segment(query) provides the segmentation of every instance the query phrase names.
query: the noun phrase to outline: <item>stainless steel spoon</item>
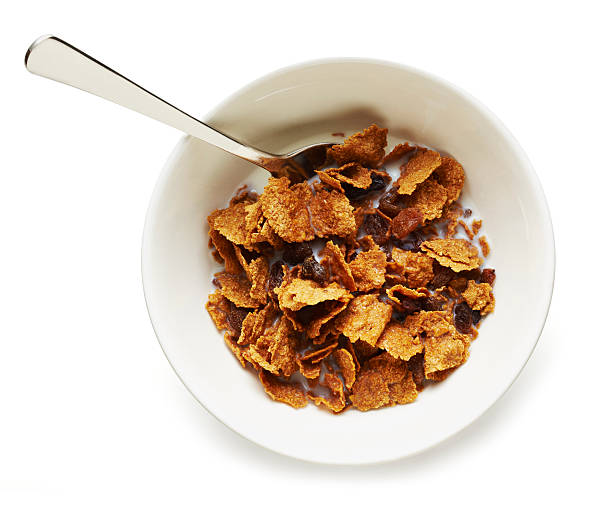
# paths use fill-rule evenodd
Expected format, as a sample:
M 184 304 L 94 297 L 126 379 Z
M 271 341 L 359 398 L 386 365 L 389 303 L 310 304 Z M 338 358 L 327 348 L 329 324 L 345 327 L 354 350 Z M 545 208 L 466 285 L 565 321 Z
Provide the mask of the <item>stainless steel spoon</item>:
M 242 143 L 189 115 L 160 98 L 73 46 L 56 37 L 50 35 L 40 37 L 30 46 L 25 56 L 25 66 L 30 72 L 86 91 L 155 119 L 266 169 L 276 177 L 287 176 L 294 182 L 300 181 L 312 174 L 313 167 L 323 162 L 326 149 L 333 143 L 320 143 L 306 146 L 282 155 L 276 155 L 254 148 Z

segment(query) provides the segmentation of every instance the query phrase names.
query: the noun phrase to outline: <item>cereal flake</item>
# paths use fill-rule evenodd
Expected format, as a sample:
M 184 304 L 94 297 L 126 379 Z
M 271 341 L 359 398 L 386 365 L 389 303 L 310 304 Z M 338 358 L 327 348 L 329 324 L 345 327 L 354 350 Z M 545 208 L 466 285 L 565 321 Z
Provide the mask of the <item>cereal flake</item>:
M 414 192 L 418 185 L 425 181 L 441 163 L 441 158 L 438 152 L 424 148 L 418 148 L 413 156 L 404 164 L 400 168 L 401 174 L 397 181 L 399 188 L 398 192 L 401 194 L 410 195 Z
M 385 282 L 386 260 L 386 255 L 377 246 L 367 251 L 362 251 L 357 256 L 349 265 L 353 277 L 358 291 L 368 291 L 382 286 Z
M 399 248 L 392 248 L 392 260 L 401 266 L 400 271 L 406 278 L 407 285 L 412 288 L 425 287 L 434 278 L 433 265 L 433 258 L 426 254 L 419 252 L 414 252 L 403 250 Z
M 330 191 L 323 189 L 318 189 L 310 203 L 310 209 L 312 222 L 316 235 L 320 237 L 328 237 L 334 235 L 341 237 L 348 237 L 356 231 L 356 227 L 354 214 L 354 210 L 346 196 L 342 193 L 334 190 Z
M 354 343 L 358 340 L 362 340 L 374 346 L 392 315 L 392 306 L 379 300 L 377 294 L 370 294 L 356 297 L 352 299 L 348 306 L 336 319 L 335 324 L 337 329 Z
M 477 248 L 468 241 L 463 239 L 434 239 L 421 243 L 420 249 L 436 260 L 443 266 L 448 267 L 457 272 L 474 269 L 480 266 L 483 261 L 479 258 Z
M 273 400 L 285 403 L 295 408 L 301 408 L 306 406 L 308 402 L 305 391 L 302 386 L 298 383 L 287 382 L 264 370 L 259 371 L 259 378 L 264 387 L 265 391 Z
M 413 193 L 405 200 L 406 207 L 418 209 L 422 214 L 425 221 L 436 219 L 442 216 L 447 199 L 446 189 L 442 186 L 434 179 L 431 178 L 417 185 Z
M 365 411 L 378 408 L 387 405 L 390 401 L 389 389 L 383 378 L 379 372 L 372 370 L 361 370 L 352 388 L 352 393 L 349 397 L 354 407 L 361 411 Z
M 239 307 L 250 308 L 259 308 L 260 302 L 250 296 L 250 292 L 251 288 L 251 284 L 246 277 L 233 275 L 223 272 L 215 274 L 215 279 L 219 284 L 221 289 L 221 293 L 230 301 Z
M 356 162 L 367 167 L 376 167 L 385 154 L 384 149 L 387 143 L 386 137 L 388 130 L 379 128 L 375 123 L 361 132 L 355 134 L 346 139 L 343 144 L 332 146 L 328 151 L 328 155 L 336 161 L 340 166 L 347 163 Z
M 268 184 L 260 198 L 264 215 L 269 222 L 272 229 L 286 242 L 301 242 L 314 239 L 314 231 L 310 223 L 310 218 L 307 206 L 312 197 L 312 193 L 308 185 L 300 187 L 290 187 L 290 182 L 287 177 L 281 178 L 270 178 Z
M 418 337 L 413 336 L 410 330 L 398 322 L 393 321 L 388 324 L 377 342 L 377 346 L 387 351 L 392 356 L 407 361 L 416 354 L 423 351 L 423 345 Z
M 439 184 L 443 186 L 446 190 L 447 196 L 447 204 L 449 205 L 458 199 L 464 186 L 465 178 L 465 174 L 462 166 L 455 159 L 448 157 L 442 157 L 440 166 L 435 171 L 435 176 Z
M 468 305 L 473 310 L 478 310 L 483 314 L 487 314 L 493 312 L 495 307 L 495 299 L 492 292 L 492 287 L 487 283 L 482 283 L 478 284 L 473 280 L 469 280 L 466 289 L 462 294 Z

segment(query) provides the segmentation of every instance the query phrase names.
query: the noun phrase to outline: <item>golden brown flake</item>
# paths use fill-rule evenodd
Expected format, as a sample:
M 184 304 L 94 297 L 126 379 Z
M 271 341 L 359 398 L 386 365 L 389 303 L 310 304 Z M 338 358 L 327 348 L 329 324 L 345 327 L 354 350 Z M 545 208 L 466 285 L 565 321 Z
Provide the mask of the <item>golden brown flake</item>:
M 340 282 L 350 291 L 356 291 L 356 285 L 349 265 L 346 263 L 344 254 L 340 248 L 331 241 L 328 241 L 321 252 L 321 264 L 329 268 L 332 279 Z
M 269 344 L 268 350 L 270 354 L 270 362 L 272 366 L 285 376 L 289 377 L 298 370 L 296 349 L 297 345 L 297 338 L 288 319 L 284 318 L 277 324 L 279 325 L 273 336 L 273 340 Z
M 379 372 L 371 370 L 361 370 L 352 388 L 352 392 L 350 399 L 354 407 L 361 411 L 379 408 L 386 405 L 390 402 L 390 398 L 389 389 L 383 378 Z
M 391 400 L 395 403 L 401 405 L 411 403 L 415 401 L 418 395 L 417 387 L 413 379 L 412 373 L 408 372 L 404 378 L 400 382 L 389 385 L 389 391 Z
M 462 364 L 467 357 L 467 353 L 469 345 L 469 337 L 461 334 L 456 331 L 453 326 L 449 324 L 447 333 L 425 337 L 425 351 L 424 366 L 426 378 L 431 379 L 436 372 L 442 371 L 456 367 Z
M 413 156 L 404 164 L 400 168 L 401 174 L 397 181 L 399 187 L 398 192 L 401 194 L 410 195 L 414 192 L 418 185 L 425 181 L 441 163 L 441 158 L 438 152 L 424 148 L 418 148 Z M 446 203 L 446 196 L 444 200 Z
M 454 328 L 450 323 L 450 319 L 447 317 L 446 312 L 432 311 L 420 311 L 405 318 L 404 326 L 410 330 L 413 336 L 417 336 L 421 334 L 425 334 L 431 336 L 439 336 Z
M 425 288 L 414 289 L 408 288 L 401 284 L 397 284 L 387 289 L 387 294 L 390 300 L 398 305 L 402 305 L 402 299 L 406 298 L 411 299 L 417 299 L 421 297 L 426 297 L 428 292 Z
M 339 413 L 345 408 L 346 402 L 343 385 L 339 377 L 331 373 L 327 373 L 324 378 L 324 386 L 329 389 L 329 396 L 316 396 L 309 391 L 308 396 L 317 406 L 322 405 L 326 407 L 334 413 Z
M 310 361 L 306 360 L 297 360 L 298 367 L 299 371 L 305 378 L 313 380 L 319 378 L 321 371 L 321 362 L 314 363 Z
M 392 306 L 379 300 L 377 294 L 370 294 L 353 298 L 346 309 L 337 316 L 335 323 L 336 328 L 343 334 L 348 337 L 350 341 L 354 343 L 358 340 L 362 340 L 374 346 L 392 315 Z
M 273 374 L 278 375 L 279 373 L 278 368 L 268 361 L 270 356 L 267 349 L 259 347 L 255 345 L 250 345 L 243 353 L 244 358 L 248 360 L 256 369 L 262 369 Z
M 469 280 L 466 290 L 462 294 L 468 305 L 473 310 L 479 310 L 483 314 L 487 314 L 493 312 L 495 307 L 495 299 L 493 295 L 491 285 L 487 283 L 482 283 L 478 284 L 473 280 Z
M 218 231 L 212 228 L 214 221 L 213 215 L 218 211 L 214 211 L 209 218 L 209 224 L 211 227 L 209 230 L 210 239 L 225 265 L 225 271 L 231 274 L 240 274 L 242 271 L 241 267 L 236 257 L 234 250 L 234 245 Z
M 460 334 L 450 322 L 443 312 L 426 312 L 422 311 L 415 314 L 407 316 L 404 324 L 414 336 L 420 335 L 425 337 L 424 344 L 424 368 L 425 376 L 429 379 L 434 379 L 439 371 L 444 371 L 461 365 L 467 357 L 470 337 Z
M 267 258 L 261 256 L 248 263 L 245 270 L 248 278 L 251 283 L 251 288 L 249 293 L 252 298 L 263 304 L 267 301 L 267 292 L 266 288 L 269 276 L 269 267 Z
M 479 237 L 478 241 L 481 247 L 483 255 L 486 257 L 489 255 L 490 251 L 490 247 L 487 240 L 485 236 L 484 235 L 480 237 Z
M 394 357 L 387 352 L 384 352 L 379 355 L 371 358 L 363 365 L 363 371 L 373 370 L 379 372 L 386 384 L 398 383 L 404 378 L 408 370 L 408 365 L 406 361 Z
M 283 239 L 278 236 L 274 231 L 271 226 L 268 220 L 266 220 L 263 225 L 261 229 L 260 235 L 266 241 L 275 249 L 281 249 L 284 245 Z
M 405 143 L 398 144 L 384 157 L 382 163 L 385 164 L 392 161 L 396 160 L 413 151 L 417 148 L 408 142 L 403 142 Z
M 331 177 L 339 182 L 346 183 L 358 188 L 365 189 L 369 187 L 372 181 L 371 176 L 372 170 L 360 165 L 355 162 L 351 162 L 338 168 L 330 168 L 325 170 L 324 173 Z
M 249 355 L 253 362 L 270 372 L 274 374 L 282 374 L 288 377 L 298 370 L 296 349 L 297 345 L 297 338 L 290 321 L 286 317 L 282 317 L 275 325 L 269 329 L 258 339 L 256 343 L 249 346 Z
M 263 213 L 263 209 L 261 199 L 253 203 L 245 206 L 245 230 L 247 233 L 247 248 L 255 248 L 257 243 L 267 243 L 276 249 L 280 249 L 285 242 L 273 231 Z
M 440 166 L 435 171 L 435 176 L 440 185 L 441 185 L 446 189 L 447 197 L 447 204 L 451 204 L 459 198 L 465 182 L 465 174 L 462 166 L 455 159 L 448 157 L 442 157 Z
M 313 305 L 330 300 L 335 300 L 348 299 L 351 295 L 345 288 L 334 282 L 324 287 L 320 285 L 312 280 L 305 280 L 298 278 L 288 280 L 286 278 L 280 286 L 273 290 L 278 296 L 279 304 L 282 309 L 296 311 L 306 306 Z
M 421 243 L 420 249 L 438 261 L 442 266 L 449 267 L 456 272 L 474 269 L 480 266 L 483 261 L 479 258 L 477 248 L 468 241 L 463 239 L 434 239 Z
M 406 277 L 407 285 L 412 288 L 425 287 L 434 278 L 433 267 L 433 259 L 429 256 L 423 253 L 406 251 L 399 248 L 392 248 L 392 260 L 400 266 L 399 272 Z
M 349 265 L 352 274 L 358 291 L 368 291 L 382 286 L 385 282 L 386 260 L 386 255 L 376 245 L 376 248 L 360 252 L 354 260 Z
M 250 245 L 250 233 L 247 229 L 245 222 L 246 213 L 246 207 L 254 202 L 247 198 L 245 201 L 241 201 L 234 204 L 225 209 L 213 212 L 209 218 L 209 224 L 212 217 L 213 224 L 210 227 L 217 231 L 228 240 L 236 244 L 244 245 L 245 247 Z
M 333 352 L 333 357 L 339 368 L 345 383 L 347 389 L 350 389 L 354 384 L 356 376 L 356 364 L 353 355 L 346 349 L 338 349 Z
M 349 342 L 348 345 L 352 348 L 354 353 L 356 357 L 356 362 L 360 364 L 365 362 L 371 357 L 378 353 L 379 351 L 377 347 L 370 344 L 361 340 L 358 340 L 353 344 Z
M 423 351 L 423 345 L 419 338 L 412 335 L 411 330 L 407 328 L 398 322 L 393 321 L 388 324 L 377 342 L 377 346 L 385 350 L 393 357 L 408 361 L 412 356 Z
M 334 190 L 330 191 L 323 189 L 319 189 L 311 201 L 310 206 L 312 225 L 317 236 L 322 237 L 328 237 L 334 235 L 341 237 L 349 237 L 356 231 L 356 227 L 353 208 L 347 198 L 344 194 Z
M 332 189 L 336 190 L 342 193 L 344 192 L 340 181 L 335 178 L 331 176 L 324 170 L 320 170 L 316 172 L 321 181 L 321 184 L 324 184 Z
M 290 187 L 290 182 L 287 177 L 281 178 L 270 178 L 268 184 L 260 198 L 264 215 L 269 222 L 274 232 L 287 242 L 302 242 L 314 239 L 314 231 L 310 223 L 310 218 L 307 206 L 313 196 L 307 184 L 296 184 L 302 187 Z
M 227 321 L 227 316 L 230 309 L 231 308 L 230 303 L 221 292 L 220 290 L 216 290 L 211 294 L 209 296 L 206 304 L 206 308 L 210 316 L 218 330 L 222 330 L 230 327 Z
M 320 304 L 313 308 L 323 305 L 322 311 L 323 313 L 313 317 L 306 327 L 306 335 L 310 338 L 314 339 L 320 336 L 324 331 L 326 337 L 332 332 L 333 325 L 330 321 L 346 308 L 352 296 L 350 295 L 336 301 L 328 301 Z M 317 345 L 317 340 L 313 342 Z
M 237 342 L 238 345 L 246 345 L 255 343 L 263 335 L 265 331 L 272 323 L 276 314 L 273 303 L 270 303 L 262 309 L 248 313 L 243 322 L 240 336 Z
M 230 301 L 239 307 L 250 308 L 258 308 L 261 303 L 250 296 L 251 285 L 246 277 L 233 275 L 223 272 L 216 274 L 215 275 L 215 279 L 219 284 L 221 289 L 221 293 Z
M 482 220 L 473 220 L 472 223 L 472 232 L 475 234 L 473 235 L 477 235 L 480 230 L 482 226 Z
M 437 219 L 442 216 L 447 199 L 446 189 L 442 186 L 434 179 L 430 178 L 417 186 L 413 193 L 407 198 L 405 203 L 407 208 L 417 208 L 422 214 L 425 221 Z
M 328 151 L 328 155 L 336 161 L 340 166 L 347 163 L 356 162 L 367 167 L 376 167 L 385 154 L 384 149 L 387 143 L 386 138 L 388 130 L 380 128 L 374 124 L 363 131 L 355 134 L 346 139 L 342 145 L 334 145 Z
M 332 353 L 333 350 L 337 347 L 338 343 L 334 342 L 326 347 L 318 349 L 314 349 L 309 351 L 306 351 L 303 355 L 298 357 L 299 360 L 305 361 L 309 361 L 313 363 L 319 363 Z
M 302 386 L 298 383 L 287 382 L 278 378 L 271 373 L 261 370 L 259 373 L 259 378 L 263 385 L 265 391 L 273 400 L 286 403 L 295 408 L 301 408 L 306 406 L 308 402 L 305 391 Z

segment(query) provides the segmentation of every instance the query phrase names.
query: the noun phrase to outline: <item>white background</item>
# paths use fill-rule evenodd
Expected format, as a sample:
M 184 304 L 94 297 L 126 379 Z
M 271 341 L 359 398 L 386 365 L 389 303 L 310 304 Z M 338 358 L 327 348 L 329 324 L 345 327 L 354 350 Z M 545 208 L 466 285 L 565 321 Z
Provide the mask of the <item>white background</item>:
M 609 489 L 612 426 L 610 421 L 612 344 L 610 332 L 610 224 L 612 93 L 610 16 L 603 2 L 352 2 L 179 2 L 79 2 L 30 0 L 2 6 L 0 98 L 1 163 L 0 206 L 0 511 L 17 511 L 256 511 L 467 510 L 471 511 L 602 510 L 610 508 Z M 557 246 L 556 288 L 548 322 L 531 360 L 514 386 L 484 417 L 453 439 L 422 455 L 387 465 L 357 468 L 317 466 L 275 455 L 242 439 L 207 414 L 181 385 L 162 354 L 147 317 L 140 279 L 140 239 L 147 203 L 160 168 L 180 136 L 174 130 L 79 91 L 28 74 L 23 67 L 24 51 L 37 36 L 51 32 L 64 38 L 195 115 L 203 115 L 227 95 L 264 73 L 300 61 L 329 56 L 362 56 L 402 62 L 438 74 L 470 92 L 490 107 L 519 139 L 537 170 L 551 206 Z

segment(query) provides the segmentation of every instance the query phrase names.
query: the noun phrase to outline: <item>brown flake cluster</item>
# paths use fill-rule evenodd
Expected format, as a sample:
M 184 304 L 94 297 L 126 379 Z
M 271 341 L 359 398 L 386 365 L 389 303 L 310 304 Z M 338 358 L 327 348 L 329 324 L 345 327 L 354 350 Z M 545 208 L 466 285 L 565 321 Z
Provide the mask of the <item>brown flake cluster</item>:
M 409 142 L 398 144 L 386 156 L 387 130 L 373 125 L 329 149 L 326 163 L 311 180 L 293 184 L 286 178 L 270 178 L 261 196 L 243 186 L 230 201 L 227 208 L 215 210 L 208 216 L 209 242 L 214 258 L 225 267 L 213 277 L 216 290 L 210 294 L 206 307 L 217 329 L 225 330 L 224 341 L 241 366 L 256 371 L 265 392 L 274 400 L 302 409 L 310 401 L 336 415 L 352 407 L 361 411 L 411 403 L 429 382 L 443 380 L 467 360 L 471 341 L 477 333 L 472 327 L 496 307 L 492 289 L 496 271 L 481 268 L 478 248 L 468 240 L 454 237 L 460 224 L 470 240 L 476 237 L 485 257 L 489 250 L 480 219 L 469 225 L 459 217 L 470 217 L 457 202 L 466 179 L 463 167 L 454 159 Z M 399 178 L 393 183 L 386 169 L 393 165 L 399 167 Z

